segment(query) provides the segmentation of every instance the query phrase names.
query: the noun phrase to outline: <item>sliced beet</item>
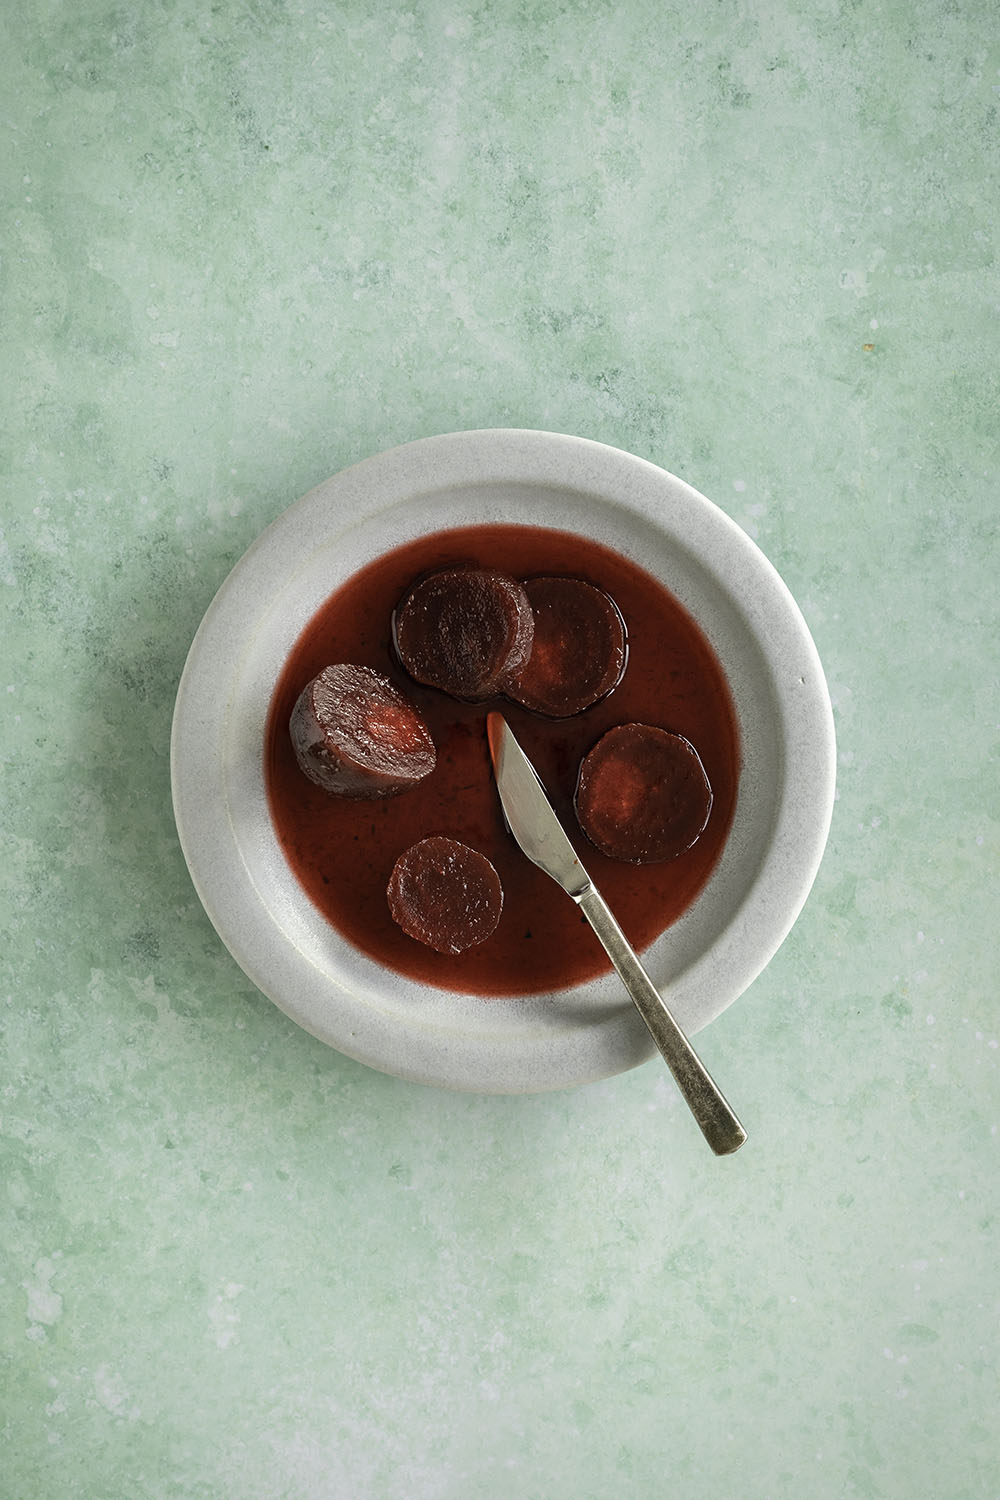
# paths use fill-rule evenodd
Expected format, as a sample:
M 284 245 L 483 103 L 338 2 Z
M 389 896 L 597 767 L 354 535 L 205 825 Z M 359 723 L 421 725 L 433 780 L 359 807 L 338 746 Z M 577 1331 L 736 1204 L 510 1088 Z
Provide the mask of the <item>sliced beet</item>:
M 297 762 L 307 778 L 337 797 L 370 800 L 393 796 L 414 786 L 434 769 L 437 757 L 430 732 L 414 705 L 384 676 L 370 668 L 347 664 L 329 665 L 303 689 L 292 712 L 289 727 Z
M 392 918 L 408 935 L 441 953 L 455 955 L 480 944 L 494 932 L 500 920 L 503 902 L 502 884 L 489 858 L 467 845 L 449 837 L 430 836 L 409 847 L 395 863 L 386 893 Z
M 714 795 L 698 753 L 685 737 L 649 725 L 632 723 L 608 730 L 581 763 L 576 795 L 576 810 L 582 830 L 601 852 L 615 859 L 638 864 L 668 861 L 693 845 L 707 825 Z
M 519 671 L 530 655 L 534 628 L 531 606 L 522 584 L 502 573 L 469 568 L 442 570 L 416 581 L 397 608 L 392 622 L 396 651 L 403 666 L 416 680 L 463 699 L 479 701 L 499 692 L 505 679 Z
M 528 579 L 524 585 L 533 611 L 534 631 L 530 657 L 520 672 L 510 678 L 505 690 L 510 697 L 523 706 L 550 717 L 563 718 L 578 714 L 606 695 L 620 682 L 626 664 L 626 634 L 623 619 L 614 601 L 601 590 L 578 578 L 553 576 Z

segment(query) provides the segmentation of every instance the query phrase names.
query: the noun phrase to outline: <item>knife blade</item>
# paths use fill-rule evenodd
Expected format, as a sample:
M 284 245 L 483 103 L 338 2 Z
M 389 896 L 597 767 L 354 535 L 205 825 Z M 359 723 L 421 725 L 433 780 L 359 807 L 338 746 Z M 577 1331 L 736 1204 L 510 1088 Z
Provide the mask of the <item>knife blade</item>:
M 718 1155 L 731 1154 L 745 1142 L 747 1133 L 697 1054 L 636 955 L 582 863 L 555 812 L 538 775 L 502 714 L 494 711 L 487 715 L 488 741 L 500 800 L 512 835 L 526 856 L 565 890 L 581 910 L 604 947 L 712 1150 Z
M 506 819 L 516 841 L 528 858 L 554 880 L 575 900 L 592 882 L 556 815 L 536 771 L 502 715 L 491 711 L 487 716 L 487 732 L 495 779 Z

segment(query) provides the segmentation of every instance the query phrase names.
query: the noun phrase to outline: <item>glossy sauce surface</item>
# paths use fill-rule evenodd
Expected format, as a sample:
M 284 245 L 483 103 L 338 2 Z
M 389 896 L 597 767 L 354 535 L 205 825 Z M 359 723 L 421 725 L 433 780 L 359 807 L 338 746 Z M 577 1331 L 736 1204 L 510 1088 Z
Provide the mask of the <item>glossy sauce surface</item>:
M 634 946 L 641 951 L 686 910 L 712 873 L 732 821 L 739 777 L 738 729 L 731 698 L 715 654 L 689 614 L 657 580 L 621 555 L 575 534 L 522 526 L 485 526 L 437 533 L 384 554 L 345 582 L 315 614 L 295 645 L 272 696 L 266 739 L 266 782 L 273 821 L 288 862 L 308 895 L 340 933 L 373 959 L 419 981 L 454 991 L 501 996 L 544 992 L 588 980 L 610 968 L 603 951 L 571 899 L 525 858 L 504 825 L 490 763 L 485 726 L 487 709 L 498 706 L 535 765 L 582 860 Z M 412 681 L 396 662 L 392 648 L 392 611 L 405 590 L 422 572 L 462 564 L 493 568 L 523 579 L 546 573 L 582 578 L 609 593 L 623 614 L 628 635 L 628 661 L 623 680 L 609 696 L 573 719 L 548 721 L 503 699 L 467 705 Z M 667 864 L 632 865 L 605 858 L 581 834 L 572 805 L 580 760 L 608 728 L 628 721 L 653 724 L 689 738 L 702 758 L 715 797 L 708 825 L 693 847 Z M 415 703 L 431 730 L 438 756 L 436 769 L 412 791 L 377 803 L 335 799 L 310 783 L 297 766 L 288 733 L 289 715 L 302 688 L 327 665 L 353 662 L 386 673 Z M 498 929 L 483 945 L 458 956 L 443 956 L 409 937 L 391 920 L 385 891 L 397 857 L 410 845 L 433 833 L 457 838 L 487 855 L 503 882 L 504 908 Z

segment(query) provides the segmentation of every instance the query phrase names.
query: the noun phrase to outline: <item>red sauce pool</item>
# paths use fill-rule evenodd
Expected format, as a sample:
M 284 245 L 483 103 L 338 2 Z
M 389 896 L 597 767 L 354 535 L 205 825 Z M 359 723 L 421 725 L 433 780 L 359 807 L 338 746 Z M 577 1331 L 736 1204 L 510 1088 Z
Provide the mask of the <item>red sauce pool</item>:
M 315 905 L 342 935 L 375 960 L 416 980 L 449 990 L 496 996 L 543 992 L 586 981 L 610 968 L 607 958 L 572 900 L 523 856 L 504 824 L 491 769 L 485 726 L 488 707 L 499 706 L 539 773 L 586 867 L 636 949 L 642 950 L 687 909 L 707 881 L 723 848 L 735 809 L 740 761 L 736 717 L 722 669 L 698 625 L 666 589 L 637 565 L 597 543 L 566 532 L 501 524 L 461 529 L 430 535 L 383 555 L 346 581 L 315 614 L 291 652 L 271 700 L 266 739 L 266 782 L 274 826 L 290 866 Z M 549 721 L 504 700 L 466 705 L 412 681 L 395 662 L 391 645 L 391 612 L 411 580 L 428 570 L 463 563 L 504 571 L 516 577 L 560 573 L 588 580 L 614 597 L 627 625 L 629 655 L 624 679 L 610 696 L 573 719 Z M 576 825 L 573 801 L 579 761 L 608 728 L 636 720 L 684 735 L 699 751 L 715 796 L 708 826 L 691 849 L 666 864 L 630 865 L 606 858 L 591 845 Z M 289 716 L 302 687 L 325 667 L 338 661 L 370 666 L 388 675 L 416 704 L 430 728 L 438 753 L 436 770 L 413 790 L 382 802 L 336 800 L 311 784 L 297 767 L 288 732 Z M 482 946 L 457 956 L 442 956 L 405 935 L 390 917 L 385 892 L 395 860 L 409 845 L 432 833 L 458 838 L 488 855 L 504 884 L 504 910 L 498 929 Z

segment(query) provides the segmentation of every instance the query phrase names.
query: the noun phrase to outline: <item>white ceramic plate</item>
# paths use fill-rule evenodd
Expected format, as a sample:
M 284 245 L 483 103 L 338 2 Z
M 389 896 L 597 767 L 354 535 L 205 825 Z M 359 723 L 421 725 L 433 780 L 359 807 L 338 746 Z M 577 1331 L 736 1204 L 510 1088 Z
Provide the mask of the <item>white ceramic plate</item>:
M 272 829 L 264 787 L 263 740 L 271 693 L 294 643 L 316 610 L 341 582 L 381 553 L 428 532 L 478 523 L 523 523 L 574 531 L 613 547 L 657 576 L 692 613 L 714 647 L 729 680 L 739 721 L 743 763 L 734 822 L 720 862 L 692 908 L 645 952 L 644 961 L 686 1031 L 697 1032 L 743 993 L 781 945 L 809 893 L 826 841 L 832 808 L 835 759 L 832 715 L 822 668 L 807 626 L 787 588 L 754 543 L 712 503 L 677 478 L 634 456 L 584 439 L 535 431 L 501 429 L 458 433 L 419 441 L 371 458 L 335 476 L 299 500 L 266 530 L 224 581 L 196 634 L 178 691 L 171 746 L 173 798 L 180 839 L 196 889 L 223 942 L 252 981 L 301 1027 L 360 1062 L 407 1079 L 464 1090 L 516 1093 L 567 1087 L 625 1071 L 650 1057 L 654 1048 L 614 975 L 554 994 L 492 1001 L 424 987 L 378 965 L 344 941 L 313 907 L 286 863 Z

